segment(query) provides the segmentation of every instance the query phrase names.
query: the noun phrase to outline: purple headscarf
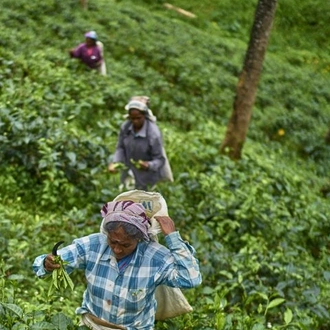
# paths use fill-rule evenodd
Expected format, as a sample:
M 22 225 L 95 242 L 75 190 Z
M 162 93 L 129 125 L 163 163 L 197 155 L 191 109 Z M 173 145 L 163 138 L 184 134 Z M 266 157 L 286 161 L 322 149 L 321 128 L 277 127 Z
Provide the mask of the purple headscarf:
M 148 229 L 150 226 L 150 219 L 146 215 L 144 207 L 141 203 L 136 203 L 132 201 L 117 201 L 115 202 L 109 202 L 104 205 L 101 210 L 101 214 L 104 219 L 103 223 L 103 227 L 105 227 L 107 223 L 116 221 L 120 222 L 124 222 L 133 225 L 142 232 L 145 240 L 149 241 Z

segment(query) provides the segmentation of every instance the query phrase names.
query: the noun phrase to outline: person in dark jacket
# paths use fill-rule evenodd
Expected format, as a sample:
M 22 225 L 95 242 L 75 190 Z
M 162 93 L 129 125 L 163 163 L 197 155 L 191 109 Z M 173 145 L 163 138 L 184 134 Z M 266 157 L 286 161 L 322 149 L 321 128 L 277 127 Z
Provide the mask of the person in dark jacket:
M 109 164 L 108 169 L 111 173 L 117 173 L 118 169 L 117 164 L 121 163 L 126 166 L 126 170 L 123 170 L 121 174 L 121 182 L 124 183 L 129 173 L 133 174 L 136 189 L 147 190 L 152 188 L 161 178 L 160 171 L 165 162 L 165 157 L 161 132 L 156 123 L 156 119 L 153 115 L 147 104 L 143 98 L 135 97 L 127 104 L 125 108 L 128 112 L 128 120 L 123 123 L 121 127 L 115 152 L 113 157 L 113 161 Z

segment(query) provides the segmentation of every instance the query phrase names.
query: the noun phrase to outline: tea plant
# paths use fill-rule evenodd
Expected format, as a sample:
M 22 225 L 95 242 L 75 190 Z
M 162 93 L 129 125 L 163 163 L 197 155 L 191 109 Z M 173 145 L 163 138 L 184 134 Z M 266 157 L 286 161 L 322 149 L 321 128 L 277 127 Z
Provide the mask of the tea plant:
M 174 183 L 160 183 L 156 188 L 166 199 L 170 213 L 183 237 L 196 248 L 203 276 L 203 284 L 198 288 L 184 292 L 195 310 L 191 313 L 156 324 L 155 329 L 192 330 L 329 329 L 329 282 L 329 197 L 325 191 L 329 166 L 329 146 L 324 144 L 324 134 L 329 130 L 329 55 L 323 43 L 327 40 L 326 29 L 317 29 L 329 21 L 325 2 L 319 0 L 312 7 L 308 1 L 289 0 L 280 3 L 266 59 L 242 160 L 235 163 L 217 153 L 232 108 L 237 80 L 246 48 L 255 1 L 247 2 L 225 0 L 220 2 L 175 0 L 173 4 L 199 14 L 196 20 L 190 20 L 164 8 L 164 1 L 92 0 L 88 11 L 80 11 L 77 1 L 57 2 L 50 0 L 35 2 L 3 0 L 0 16 L 3 27 L 0 32 L 0 254 L 2 259 L 0 281 L 0 329 L 79 329 L 79 317 L 73 313 L 80 304 L 85 287 L 84 275 L 79 272 L 70 274 L 75 290 L 48 296 L 49 281 L 35 278 L 31 265 L 36 256 L 50 251 L 55 240 L 71 241 L 77 237 L 99 231 L 101 206 L 119 194 L 119 177 L 108 174 L 107 167 L 115 148 L 118 133 L 125 114 L 124 105 L 133 94 L 151 96 L 151 107 L 162 131 L 166 149 L 174 174 Z M 81 41 L 84 32 L 94 28 L 104 43 L 106 60 L 112 75 L 101 77 L 68 57 L 66 50 Z

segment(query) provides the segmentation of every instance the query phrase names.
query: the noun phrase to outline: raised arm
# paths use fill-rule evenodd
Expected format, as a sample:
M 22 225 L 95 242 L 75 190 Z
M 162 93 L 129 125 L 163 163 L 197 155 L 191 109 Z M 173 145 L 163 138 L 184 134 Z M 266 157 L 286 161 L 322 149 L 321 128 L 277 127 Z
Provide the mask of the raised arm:
M 190 288 L 198 286 L 201 282 L 202 278 L 199 267 L 199 262 L 195 256 L 195 249 L 187 242 L 183 241 L 178 231 L 176 231 L 173 220 L 168 216 L 155 216 L 155 218 L 158 222 L 165 237 L 166 244 L 170 252 L 165 264 L 163 276 L 163 284 L 174 287 L 185 288 Z

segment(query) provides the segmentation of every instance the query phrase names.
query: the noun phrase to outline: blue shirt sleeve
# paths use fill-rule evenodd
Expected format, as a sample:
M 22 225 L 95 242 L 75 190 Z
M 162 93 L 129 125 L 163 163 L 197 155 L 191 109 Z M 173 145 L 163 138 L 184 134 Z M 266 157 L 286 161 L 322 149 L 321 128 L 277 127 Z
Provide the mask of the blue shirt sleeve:
M 178 232 L 173 232 L 165 237 L 166 244 L 169 250 L 170 250 L 170 254 L 166 261 L 164 265 L 163 276 L 163 284 L 174 287 L 185 288 L 191 288 L 197 286 L 202 282 L 202 278 L 199 267 L 199 263 L 195 255 L 195 249 L 187 242 L 183 241 L 183 240 Z
M 38 277 L 42 277 L 50 273 L 46 271 L 43 264 L 45 259 L 47 255 L 48 254 L 44 254 L 39 256 L 35 259 L 35 260 L 32 267 L 33 267 L 33 270 Z

